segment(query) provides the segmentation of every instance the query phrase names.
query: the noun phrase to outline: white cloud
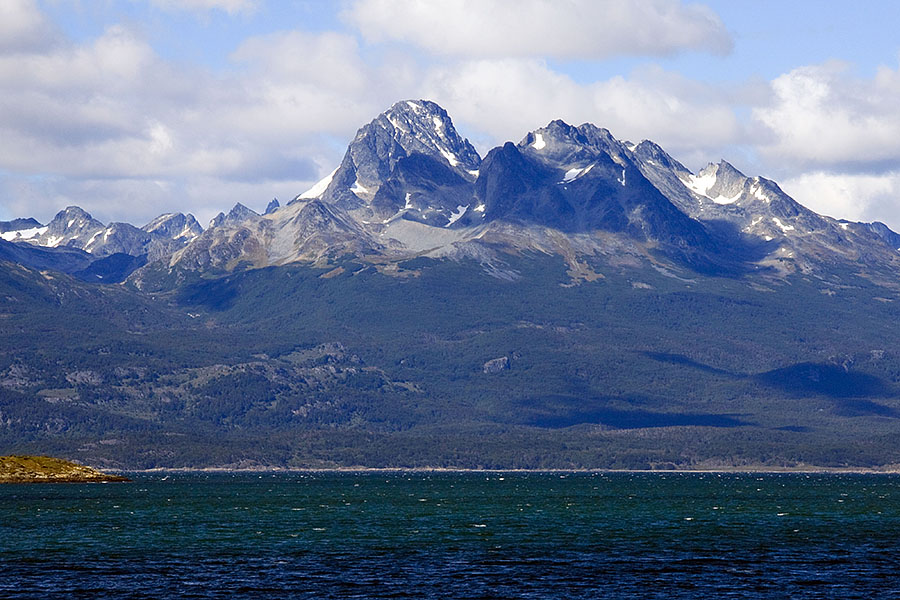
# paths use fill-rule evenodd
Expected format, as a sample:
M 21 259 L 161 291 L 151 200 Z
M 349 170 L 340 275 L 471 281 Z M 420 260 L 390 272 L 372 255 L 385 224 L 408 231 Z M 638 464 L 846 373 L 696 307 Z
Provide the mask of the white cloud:
M 688 80 L 678 75 L 653 68 L 638 71 L 628 78 L 618 77 L 589 84 L 581 84 L 549 68 L 544 62 L 536 60 L 503 59 L 472 61 L 432 69 L 423 84 L 423 93 L 445 106 L 454 118 L 477 131 L 485 133 L 484 142 L 488 147 L 509 140 L 517 141 L 529 132 L 558 117 L 574 125 L 589 122 L 609 129 L 615 137 L 636 141 L 652 139 L 674 154 L 686 151 L 704 153 L 707 160 L 720 156 L 723 147 L 738 142 L 745 133 L 734 111 L 734 103 L 742 100 L 728 90 Z
M 599 59 L 623 55 L 667 55 L 686 50 L 702 50 L 722 54 L 731 51 L 732 40 L 718 16 L 706 7 L 694 4 L 686 5 L 679 0 L 449 0 L 439 2 L 417 0 L 357 0 L 343 14 L 345 19 L 356 27 L 366 39 L 373 42 L 394 41 L 409 43 L 423 48 L 434 54 L 475 58 L 526 57 L 584 58 Z
M 137 220 L 150 212 L 175 209 L 204 212 L 209 203 L 227 211 L 240 190 L 264 204 L 277 192 L 283 198 L 294 196 L 338 162 L 342 150 L 322 141 L 330 135 L 349 140 L 356 128 L 382 110 L 381 97 L 370 92 L 373 73 L 362 65 L 354 38 L 331 33 L 315 34 L 288 33 L 249 39 L 234 53 L 235 68 L 222 73 L 166 62 L 131 29 L 117 25 L 84 44 L 65 43 L 24 55 L 0 54 L 0 166 L 7 174 L 2 187 L 9 191 L 0 204 L 0 219 L 25 214 L 47 219 L 65 204 L 79 204 L 102 219 Z M 158 184 L 168 184 L 164 194 Z
M 259 2 L 256 0 L 151 0 L 151 4 L 165 10 L 175 10 L 199 12 L 207 12 L 213 10 L 219 10 L 231 15 L 242 13 L 251 13 L 257 10 Z
M 771 104 L 755 108 L 752 116 L 769 130 L 771 141 L 762 148 L 771 158 L 801 167 L 835 167 L 871 169 L 881 162 L 882 168 L 893 168 L 900 164 L 900 113 L 897 109 L 897 100 L 900 96 L 900 72 L 882 66 L 872 79 L 855 77 L 847 64 L 832 62 L 827 64 L 797 68 L 775 79 L 771 84 L 773 98 Z
M 103 220 L 145 221 L 166 210 L 191 211 L 204 220 L 240 201 L 261 208 L 275 195 L 285 201 L 302 191 L 336 166 L 354 132 L 401 96 L 411 95 L 421 78 L 414 60 L 386 52 L 380 60 L 364 60 L 355 37 L 333 32 L 309 33 L 292 31 L 247 38 L 230 54 L 231 66 L 218 71 L 162 58 L 139 32 L 130 26 L 114 25 L 96 38 L 77 42 L 60 38 L 52 45 L 34 46 L 26 53 L 0 52 L 0 220 L 25 215 L 47 220 L 63 206 L 76 203 Z M 45 21 L 38 11 L 36 23 Z
M 0 52 L 27 52 L 39 50 L 53 44 L 56 40 L 56 33 L 54 29 L 46 20 L 38 8 L 34 0 L 4 0 L 0 5 Z
M 309 84 L 347 91 L 358 91 L 366 82 L 365 66 L 359 55 L 358 44 L 353 36 L 331 32 L 325 32 L 317 34 L 299 31 L 286 31 L 248 38 L 231 55 L 233 62 L 250 64 L 258 72 L 270 79 L 301 81 Z
M 830 173 L 822 171 L 815 171 L 780 181 L 781 188 L 803 205 L 821 214 L 850 220 L 867 222 L 875 220 L 885 221 L 894 231 L 900 231 L 900 217 L 897 213 L 897 202 L 900 197 L 900 172 L 896 171 L 879 175 Z
M 770 82 L 707 84 L 652 65 L 594 83 L 577 81 L 540 58 L 671 52 L 686 48 L 727 49 L 728 39 L 717 34 L 722 24 L 704 9 L 674 1 L 541 3 L 535 0 L 439 3 L 359 0 L 346 13 L 369 40 L 407 41 L 443 55 L 438 60 L 399 44 L 361 45 L 355 36 L 343 33 L 287 31 L 251 37 L 239 44 L 219 71 L 165 59 L 132 27 L 115 24 L 96 38 L 78 42 L 63 39 L 31 1 L 0 2 L 0 219 L 32 215 L 45 221 L 66 204 L 79 204 L 103 220 L 143 222 L 164 211 L 191 211 L 204 221 L 239 201 L 260 210 L 274 194 L 285 201 L 335 167 L 356 129 L 402 98 L 430 98 L 446 108 L 459 128 L 483 151 L 560 118 L 574 125 L 591 121 L 621 139 L 655 141 L 693 170 L 724 156 L 746 173 L 772 176 L 803 204 L 836 217 L 890 222 L 900 190 L 900 71 L 883 67 L 873 78 L 857 78 L 844 65 L 830 64 L 797 69 Z M 177 3 L 193 10 L 247 11 L 255 2 L 209 2 Z M 677 43 L 663 31 L 689 17 L 697 21 Z M 378 33 L 376 24 L 408 9 L 408 18 Z M 648 31 L 657 43 L 624 39 Z M 514 6 L 522 22 L 501 19 Z
M 260 213 L 273 197 L 278 197 L 283 203 L 309 187 L 310 180 L 284 179 L 250 183 L 229 181 L 216 177 L 193 176 L 189 178 L 79 179 L 56 177 L 30 179 L 16 178 L 0 175 L 0 196 L 8 198 L 0 207 L 0 219 L 32 216 L 45 223 L 66 206 L 79 205 L 102 222 L 125 221 L 140 227 L 162 213 L 171 212 L 192 212 L 204 228 L 218 212 L 226 212 L 238 201 Z

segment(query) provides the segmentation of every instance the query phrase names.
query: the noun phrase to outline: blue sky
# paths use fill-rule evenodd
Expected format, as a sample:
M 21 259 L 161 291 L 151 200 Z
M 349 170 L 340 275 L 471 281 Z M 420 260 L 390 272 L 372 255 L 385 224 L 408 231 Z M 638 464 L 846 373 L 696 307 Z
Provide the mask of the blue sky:
M 335 167 L 354 131 L 400 98 L 430 98 L 445 107 L 462 133 L 482 152 L 509 139 L 516 141 L 555 118 L 606 126 L 619 139 L 653 139 L 694 171 L 723 157 L 747 174 L 768 176 L 812 209 L 840 218 L 883 221 L 900 230 L 900 34 L 900 3 L 884 1 L 841 2 L 720 0 L 694 3 L 677 0 L 369 0 L 276 2 L 261 0 L 6 0 L 0 4 L 0 219 L 31 215 L 46 223 L 62 207 L 76 203 L 104 222 L 122 220 L 141 225 L 164 211 L 193 212 L 203 223 L 238 201 L 260 211 L 273 196 L 288 201 Z

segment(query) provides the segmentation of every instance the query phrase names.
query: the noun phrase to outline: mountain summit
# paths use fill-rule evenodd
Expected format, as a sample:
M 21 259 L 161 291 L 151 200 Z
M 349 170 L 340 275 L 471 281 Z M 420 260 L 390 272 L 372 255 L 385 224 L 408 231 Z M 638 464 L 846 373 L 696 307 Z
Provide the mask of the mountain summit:
M 408 100 L 397 103 L 359 130 L 336 171 L 308 192 L 300 195 L 297 200 L 318 198 L 352 214 L 358 220 L 383 222 L 400 217 L 438 227 L 449 224 L 460 203 L 470 198 L 471 184 L 477 176 L 481 159 L 473 146 L 459 135 L 445 110 L 433 102 Z
M 472 145 L 458 133 L 446 110 L 429 100 L 401 100 L 359 129 L 335 171 L 284 206 L 272 200 L 261 215 L 241 204 L 214 218 L 205 233 L 190 215 L 163 215 L 141 229 L 122 223 L 104 225 L 76 206 L 61 211 L 46 227 L 32 221 L 7 224 L 2 238 L 13 243 L 79 249 L 97 258 L 122 253 L 149 262 L 131 279 L 138 285 L 182 281 L 186 273 L 214 275 L 241 269 L 300 262 L 328 265 L 347 255 L 368 262 L 395 265 L 414 256 L 474 258 L 491 273 L 504 273 L 505 256 L 534 251 L 563 256 L 576 279 L 597 275 L 585 262 L 665 262 L 669 268 L 708 274 L 733 275 L 748 273 L 781 278 L 792 273 L 830 273 L 838 267 L 861 272 L 885 285 L 893 285 L 900 268 L 899 236 L 881 224 L 854 223 L 823 217 L 795 202 L 774 181 L 745 175 L 726 161 L 711 163 L 696 175 L 650 140 L 636 145 L 618 140 L 609 131 L 589 123 L 574 126 L 556 119 L 522 138 L 493 149 L 482 159 Z M 160 273 L 182 273 L 173 279 Z M 44 255 L 35 264 L 47 265 Z

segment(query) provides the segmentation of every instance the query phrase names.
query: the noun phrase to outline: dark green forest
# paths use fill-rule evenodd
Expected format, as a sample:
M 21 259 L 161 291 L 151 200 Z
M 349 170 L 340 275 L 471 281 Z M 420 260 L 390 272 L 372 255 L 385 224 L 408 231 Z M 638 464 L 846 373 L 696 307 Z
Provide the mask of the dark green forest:
M 347 467 L 578 468 L 886 467 L 900 462 L 900 358 L 896 348 L 900 308 L 894 293 L 853 272 L 834 272 L 826 279 L 801 275 L 779 278 L 758 274 L 712 278 L 660 268 L 590 265 L 602 278 L 574 284 L 561 258 L 541 254 L 507 255 L 501 279 L 476 262 L 420 259 L 403 262 L 391 276 L 362 261 L 342 260 L 323 268 L 298 265 L 241 271 L 218 279 L 195 278 L 166 293 L 144 294 L 123 285 L 97 286 L 4 263 L 0 277 L 0 453 L 51 453 L 93 464 L 125 468 L 180 467 Z

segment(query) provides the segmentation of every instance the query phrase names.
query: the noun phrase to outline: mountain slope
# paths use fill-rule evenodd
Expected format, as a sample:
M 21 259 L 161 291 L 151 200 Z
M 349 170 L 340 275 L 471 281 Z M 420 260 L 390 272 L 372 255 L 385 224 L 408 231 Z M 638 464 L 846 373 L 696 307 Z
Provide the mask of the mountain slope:
M 801 205 L 781 190 L 776 183 L 761 177 L 749 178 L 725 161 L 709 165 L 695 175 L 651 142 L 644 141 L 635 148 L 634 153 L 638 166 L 648 179 L 688 215 L 705 224 L 713 231 L 725 229 L 732 237 L 742 238 L 748 245 L 755 246 L 761 255 L 755 262 L 783 273 L 802 272 L 826 275 L 833 264 L 838 262 L 874 276 L 881 284 L 893 286 L 900 264 L 896 234 L 882 224 L 852 223 L 821 216 Z
M 44 447 L 96 462 L 129 466 L 222 465 L 245 459 L 268 465 L 464 466 L 519 467 L 618 467 L 730 465 L 883 465 L 900 460 L 894 440 L 900 433 L 900 355 L 893 351 L 900 295 L 872 298 L 872 285 L 849 274 L 843 287 L 792 274 L 778 286 L 751 288 L 738 279 L 698 276 L 685 281 L 648 266 L 606 272 L 605 278 L 571 287 L 561 258 L 538 254 L 508 259 L 517 279 L 495 278 L 473 262 L 421 258 L 402 263 L 396 276 L 386 276 L 371 266 L 345 259 L 337 269 L 296 265 L 243 271 L 186 285 L 168 302 L 140 303 L 111 325 L 97 326 L 117 302 L 143 298 L 120 289 L 84 288 L 23 273 L 35 293 L 31 300 L 17 290 L 25 283 L 0 284 L 0 310 L 7 315 L 0 369 L 1 440 L 18 453 Z
M 554 121 L 479 158 L 436 104 L 401 102 L 359 130 L 338 169 L 314 189 L 260 215 L 239 203 L 201 232 L 189 218 L 166 214 L 141 230 L 181 244 L 134 272 L 126 286 L 87 285 L 65 275 L 3 262 L 0 269 L 0 443 L 16 452 L 64 452 L 87 462 L 123 466 L 348 466 L 526 468 L 889 467 L 900 463 L 900 355 L 894 349 L 900 318 L 897 256 L 900 236 L 882 225 L 841 222 L 808 211 L 765 178 L 746 176 L 724 161 L 694 174 L 651 142 L 622 143 L 602 128 Z M 0 243 L 0 255 L 19 261 L 98 265 L 97 255 L 70 248 L 43 248 L 20 241 Z M 104 230 L 72 211 L 57 221 L 80 242 Z
M 163 289 L 205 272 L 218 276 L 235 270 L 299 262 L 326 264 L 347 256 L 379 264 L 392 273 L 400 262 L 416 256 L 473 258 L 499 277 L 515 276 L 504 265 L 508 256 L 524 252 L 548 252 L 565 258 L 573 282 L 595 279 L 604 272 L 587 264 L 600 255 L 609 267 L 621 262 L 652 264 L 684 274 L 711 273 L 733 277 L 748 274 L 777 278 L 798 272 L 827 277 L 829 273 L 850 270 L 885 286 L 895 286 L 900 267 L 899 236 L 883 226 L 842 222 L 815 214 L 786 195 L 775 183 L 760 177 L 747 177 L 723 160 L 695 175 L 651 141 L 635 145 L 617 140 L 608 131 L 587 123 L 576 127 L 557 120 L 528 134 L 521 142 L 492 149 L 482 161 L 472 146 L 457 133 L 447 113 L 433 102 L 400 101 L 357 132 L 337 170 L 284 207 L 271 204 L 262 216 L 240 205 L 213 220 L 210 229 L 187 247 L 141 270 L 132 281 L 145 289 Z

